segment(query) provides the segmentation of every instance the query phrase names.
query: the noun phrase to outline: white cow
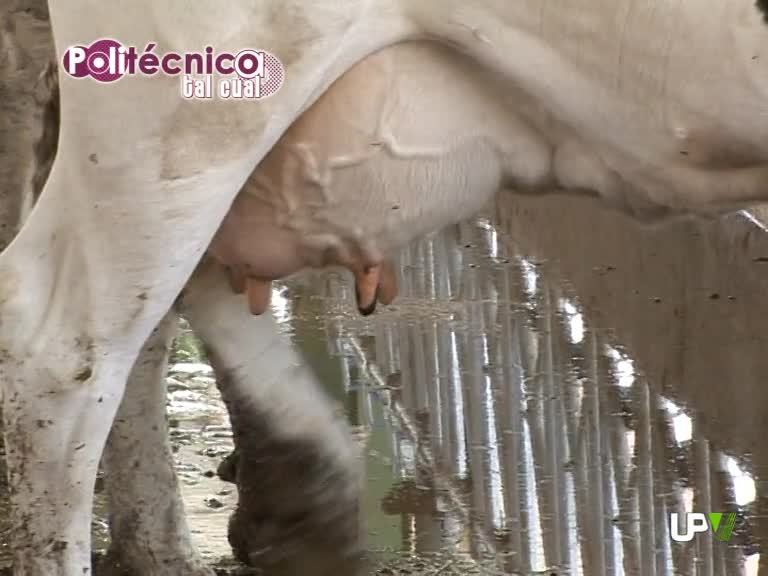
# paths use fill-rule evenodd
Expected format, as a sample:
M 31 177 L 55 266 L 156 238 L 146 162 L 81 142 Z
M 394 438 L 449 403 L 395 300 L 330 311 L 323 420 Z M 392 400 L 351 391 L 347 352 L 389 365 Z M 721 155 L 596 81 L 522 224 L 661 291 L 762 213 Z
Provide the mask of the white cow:
M 358 502 L 360 490 L 359 456 L 336 410 L 321 391 L 315 375 L 300 360 L 286 336 L 278 333 L 270 316 L 258 319 L 243 315 L 242 300 L 231 293 L 221 267 L 207 261 L 193 277 L 179 303 L 213 359 L 221 391 L 232 417 L 241 464 L 234 475 L 241 498 L 230 524 L 230 538 L 238 556 L 244 561 L 286 574 L 303 574 L 297 559 L 311 563 L 317 575 L 351 574 L 359 565 L 361 547 Z M 103 455 L 110 512 L 111 547 L 98 573 L 212 576 L 212 569 L 204 564 L 192 546 L 173 467 L 165 413 L 165 368 L 176 315 L 170 311 L 148 339 L 134 366 Z M 53 51 L 45 4 L 26 0 L 0 10 L 0 110 L 0 242 L 4 247 L 15 233 L 22 188 L 27 189 L 21 217 L 25 217 L 46 179 L 56 152 L 59 117 L 56 67 L 49 67 L 38 76 Z
M 768 30 L 751 0 L 729 0 L 716 5 L 655 0 L 549 2 L 485 0 L 471 5 L 453 0 L 324 0 L 310 3 L 287 0 L 167 2 L 103 0 L 62 0 L 50 3 L 57 50 L 111 36 L 138 48 L 157 41 L 163 50 L 198 51 L 208 43 L 228 52 L 255 45 L 275 53 L 285 65 L 286 81 L 278 95 L 258 103 L 183 101 L 175 77 L 127 78 L 111 85 L 63 77 L 61 89 L 62 123 L 59 152 L 43 194 L 22 231 L 0 258 L 0 344 L 5 385 L 4 412 L 14 506 L 14 549 L 17 574 L 88 574 L 90 502 L 96 466 L 138 350 L 181 291 L 247 177 L 285 130 L 338 76 L 367 54 L 409 38 L 430 37 L 458 47 L 476 65 L 484 85 L 492 86 L 504 118 L 515 129 L 516 155 L 505 180 L 532 192 L 548 190 L 596 194 L 637 216 L 729 210 L 768 198 L 768 124 L 765 120 L 768 73 L 761 61 L 768 46 Z M 406 111 L 419 93 L 395 94 L 394 105 Z M 463 111 L 443 108 L 439 97 L 432 102 L 443 118 Z

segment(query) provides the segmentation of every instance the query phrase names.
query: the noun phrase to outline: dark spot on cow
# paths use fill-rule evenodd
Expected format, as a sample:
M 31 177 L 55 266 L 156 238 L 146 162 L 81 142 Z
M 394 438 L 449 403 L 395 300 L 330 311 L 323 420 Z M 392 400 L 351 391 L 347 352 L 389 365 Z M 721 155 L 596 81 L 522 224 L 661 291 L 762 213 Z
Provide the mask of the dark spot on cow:
M 35 97 L 38 105 L 41 109 L 41 115 L 42 121 L 41 128 L 33 147 L 34 161 L 33 166 L 32 183 L 33 199 L 37 201 L 52 167 L 58 145 L 60 113 L 58 76 L 57 71 L 57 65 L 56 61 L 50 61 L 46 67 L 37 83 Z
M 764 20 L 767 25 L 768 23 L 768 0 L 757 0 L 756 5 L 758 9 L 763 15 Z
M 103 401 L 103 396 L 100 396 L 97 401 L 97 403 L 102 403 Z
M 94 346 L 93 341 L 89 338 L 83 338 L 79 337 L 75 338 L 75 342 L 76 346 L 84 349 L 88 351 L 92 350 Z
M 90 366 L 84 368 L 79 372 L 75 376 L 75 380 L 80 381 L 78 382 L 83 382 L 91 378 L 92 374 L 92 370 Z
M 714 300 L 718 300 L 720 297 L 719 293 L 713 293 L 710 295 L 710 299 Z
M 89 161 L 94 164 L 98 164 L 98 158 L 96 153 L 91 153 L 88 157 Z
M 148 296 L 146 292 L 142 292 L 136 297 L 140 300 L 144 301 L 148 299 Z
M 87 445 L 84 443 L 82 443 L 76 447 L 75 450 L 76 451 L 78 451 L 84 448 Z

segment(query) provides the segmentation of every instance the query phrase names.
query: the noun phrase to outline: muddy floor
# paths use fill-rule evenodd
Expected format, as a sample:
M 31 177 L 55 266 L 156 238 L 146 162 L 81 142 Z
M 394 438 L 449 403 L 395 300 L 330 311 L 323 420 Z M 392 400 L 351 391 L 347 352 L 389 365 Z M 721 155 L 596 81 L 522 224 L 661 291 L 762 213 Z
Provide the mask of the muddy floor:
M 764 544 L 768 529 L 765 513 L 768 349 L 766 289 L 768 285 L 768 236 L 758 222 L 740 214 L 717 222 L 681 222 L 645 228 L 585 201 L 501 199 L 484 217 L 451 228 L 411 246 L 400 257 L 401 294 L 396 303 L 363 320 L 356 314 L 347 278 L 340 274 L 312 275 L 276 287 L 271 305 L 283 328 L 303 350 L 331 394 L 347 414 L 365 458 L 367 476 L 366 513 L 375 573 L 384 575 L 545 574 L 660 576 L 670 574 L 726 576 L 768 574 Z M 187 327 L 181 325 L 168 375 L 168 416 L 178 472 L 197 547 L 224 574 L 248 574 L 233 564 L 226 538 L 227 519 L 236 501 L 232 487 L 216 478 L 215 468 L 232 447 L 231 432 L 211 371 Z M 709 530 L 684 543 L 672 540 L 670 513 L 723 512 L 730 529 L 718 540 Z M 107 527 L 99 515 L 94 524 L 97 548 L 104 550 Z

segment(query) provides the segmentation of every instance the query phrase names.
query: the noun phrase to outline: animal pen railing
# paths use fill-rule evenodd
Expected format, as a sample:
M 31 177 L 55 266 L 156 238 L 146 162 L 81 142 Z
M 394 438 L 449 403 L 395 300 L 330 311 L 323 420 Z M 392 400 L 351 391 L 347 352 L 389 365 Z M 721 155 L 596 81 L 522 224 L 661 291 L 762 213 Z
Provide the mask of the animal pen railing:
M 356 424 L 370 428 L 385 427 L 391 439 L 392 465 L 397 482 L 382 504 L 386 513 L 401 517 L 403 545 L 414 552 L 444 550 L 471 555 L 481 573 L 503 574 L 666 575 L 736 575 L 757 573 L 757 548 L 752 544 L 748 516 L 750 479 L 727 457 L 716 449 L 680 407 L 658 394 L 633 366 L 631 357 L 618 351 L 622 344 L 592 325 L 588 316 L 579 312 L 578 297 L 547 276 L 546 268 L 522 258 L 487 219 L 450 228 L 405 250 L 400 257 L 400 300 L 367 320 L 348 314 L 332 315 L 326 326 L 331 353 L 338 357 L 347 389 L 356 396 Z M 738 523 L 730 544 L 701 533 L 688 544 L 670 541 L 669 513 L 691 511 L 738 511 Z M 333 275 L 322 285 L 325 295 L 352 308 L 353 296 L 347 284 Z M 746 483 L 746 497 L 734 489 Z

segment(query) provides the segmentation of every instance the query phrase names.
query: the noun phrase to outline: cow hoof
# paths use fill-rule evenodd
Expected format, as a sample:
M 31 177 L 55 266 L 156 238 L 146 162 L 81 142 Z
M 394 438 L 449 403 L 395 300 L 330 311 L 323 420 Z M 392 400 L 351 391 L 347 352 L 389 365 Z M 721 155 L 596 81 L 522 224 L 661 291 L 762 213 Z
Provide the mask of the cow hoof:
M 304 576 L 307 572 L 307 566 L 311 566 L 313 576 L 363 576 L 369 573 L 365 554 L 357 548 L 344 552 L 348 542 L 343 538 L 338 540 L 338 534 L 344 531 L 337 530 L 339 522 L 309 529 L 305 525 L 311 521 L 308 517 L 289 519 L 285 518 L 279 519 L 258 518 L 244 513 L 242 509 L 237 509 L 230 518 L 228 537 L 235 559 L 270 576 Z M 349 513 L 357 516 L 359 511 L 355 510 Z M 255 547 L 256 542 L 261 542 L 263 546 Z
M 246 442 L 223 461 L 219 468 L 221 479 L 235 479 L 238 492 L 238 504 L 229 521 L 228 538 L 236 559 L 271 576 L 304 576 L 309 565 L 313 576 L 356 576 L 365 574 L 364 541 L 359 502 L 361 490 L 358 463 L 337 459 L 312 440 L 284 439 L 271 438 L 263 432 L 255 436 L 261 441 L 252 444 Z
M 161 555 L 155 556 L 154 550 L 148 550 L 139 557 L 133 554 L 129 555 L 123 551 L 119 552 L 113 547 L 109 552 L 94 564 L 94 576 L 215 576 L 214 570 L 206 565 L 199 557 L 194 557 L 183 559 L 170 559 L 167 550 L 163 550 Z

